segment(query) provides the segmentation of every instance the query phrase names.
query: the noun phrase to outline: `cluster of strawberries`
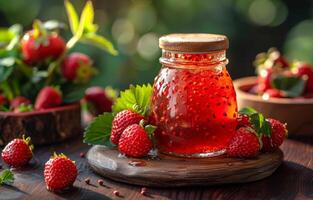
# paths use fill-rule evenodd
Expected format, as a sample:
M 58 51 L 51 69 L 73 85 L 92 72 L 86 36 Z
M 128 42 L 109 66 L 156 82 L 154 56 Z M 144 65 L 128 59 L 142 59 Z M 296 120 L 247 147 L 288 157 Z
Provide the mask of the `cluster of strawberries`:
M 313 98 L 313 67 L 308 63 L 297 61 L 289 62 L 276 48 L 271 48 L 265 53 L 261 53 L 257 55 L 254 63 L 258 77 L 258 81 L 256 86 L 251 89 L 250 92 L 261 95 L 266 99 L 271 97 L 282 98 L 292 98 L 301 96 L 305 98 Z
M 230 141 L 228 146 L 226 150 L 228 156 L 233 157 L 249 158 L 256 157 L 260 151 L 264 153 L 268 152 L 272 152 L 277 150 L 284 140 L 287 135 L 286 125 L 275 119 L 268 118 L 263 120 L 268 126 L 267 130 L 261 127 L 256 127 L 259 126 L 255 124 L 251 118 L 256 118 L 253 116 L 259 116 L 264 117 L 258 113 L 253 113 L 251 114 L 239 114 L 237 120 L 238 123 L 236 132 L 233 137 Z
M 145 121 L 143 116 L 137 113 L 130 110 L 124 110 L 118 113 L 117 113 L 113 120 L 111 134 L 110 139 L 112 143 L 118 146 L 119 151 L 127 156 L 134 157 L 142 157 L 147 156 L 150 150 L 152 149 L 153 145 L 152 141 L 153 133 L 156 127 L 149 125 L 145 125 Z
M 48 190 L 55 191 L 62 190 L 71 187 L 76 179 L 78 171 L 75 162 L 66 157 L 64 154 L 58 154 L 60 155 L 55 154 L 46 162 L 44 170 L 44 176 L 46 184 Z M 25 138 L 21 139 L 15 139 L 8 143 L 2 151 L 1 155 L 4 162 L 10 166 L 15 168 L 19 168 L 27 165 L 33 156 L 33 145 L 30 144 L 31 142 L 29 137 Z
M 89 56 L 81 53 L 75 52 L 65 57 L 66 46 L 62 37 L 57 32 L 49 32 L 42 28 L 39 30 L 31 30 L 25 33 L 20 42 L 21 46 L 21 54 L 23 61 L 29 68 L 34 67 L 34 68 L 39 66 L 48 61 L 59 60 L 61 66 L 60 73 L 64 80 L 75 83 L 84 83 L 90 80 L 95 71 L 92 66 L 92 61 Z M 62 93 L 57 87 L 47 86 L 40 90 L 34 103 L 34 109 L 39 110 L 51 108 L 59 106 L 62 104 Z M 0 92 L 0 106 L 7 107 L 7 111 L 24 112 L 33 110 L 32 101 L 28 98 L 24 96 L 16 96 L 10 100 L 5 94 Z

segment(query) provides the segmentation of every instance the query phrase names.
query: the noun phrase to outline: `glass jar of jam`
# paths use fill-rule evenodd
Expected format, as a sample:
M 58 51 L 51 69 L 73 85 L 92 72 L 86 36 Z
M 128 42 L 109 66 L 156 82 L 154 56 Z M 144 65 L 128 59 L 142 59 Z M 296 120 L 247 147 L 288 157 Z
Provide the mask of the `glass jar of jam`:
M 231 78 L 226 68 L 228 61 L 226 57 L 226 50 L 228 47 L 228 41 L 227 36 L 211 34 L 172 34 L 161 37 L 159 41 L 159 45 L 162 50 L 162 56 L 160 60 L 162 67 L 154 82 L 151 113 L 151 119 L 158 127 L 155 133 L 156 143 L 159 151 L 163 153 L 179 156 L 188 157 L 209 157 L 224 154 L 227 143 L 235 132 L 236 125 L 237 107 L 236 96 Z

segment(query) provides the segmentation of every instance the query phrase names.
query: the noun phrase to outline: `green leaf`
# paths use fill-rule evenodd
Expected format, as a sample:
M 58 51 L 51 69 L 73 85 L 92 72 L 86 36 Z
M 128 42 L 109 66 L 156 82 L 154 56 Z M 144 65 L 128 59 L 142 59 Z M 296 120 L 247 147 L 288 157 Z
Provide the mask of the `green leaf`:
M 116 50 L 111 42 L 102 36 L 98 35 L 94 33 L 87 33 L 83 35 L 80 40 L 82 43 L 86 43 L 97 47 L 104 50 L 113 55 L 118 55 L 118 51 Z
M 74 7 L 70 2 L 69 0 L 65 0 L 65 6 L 67 14 L 67 15 L 69 22 L 71 31 L 73 35 L 75 35 L 78 29 L 79 24 L 78 15 Z
M 75 34 L 75 36 L 78 40 L 79 39 L 82 37 L 87 26 L 92 26 L 90 20 L 93 20 L 93 17 L 94 13 L 92 3 L 91 1 L 87 1 L 87 2 L 83 9 L 82 13 L 80 17 L 78 28 Z
M 17 109 L 18 109 L 19 112 L 29 112 L 34 110 L 33 105 L 29 104 L 22 104 L 20 105 L 19 105 Z
M 15 67 L 15 58 L 13 57 L 8 57 L 4 58 L 1 58 L 0 61 L 0 82 L 2 82 L 6 80 L 13 72 Z
M 250 107 L 244 107 L 246 108 L 242 108 L 241 111 L 240 109 L 238 113 L 244 115 L 248 115 L 248 116 L 252 114 L 256 113 L 258 112 L 254 109 Z
M 67 84 L 66 84 L 65 84 L 61 86 L 61 90 L 63 94 L 63 102 L 66 103 L 70 103 L 77 102 L 83 98 L 85 94 L 85 90 L 86 90 L 88 86 L 86 85 Z
M 91 122 L 85 130 L 84 135 L 84 143 L 86 143 L 92 145 L 96 145 L 96 144 L 100 145 L 113 146 L 110 142 L 110 137 L 112 125 L 113 117 L 112 113 L 102 113 L 104 114 L 100 115 Z
M 13 184 L 14 180 L 14 174 L 9 170 L 7 169 L 3 171 L 0 176 L 0 185 L 6 184 L 11 185 L 9 184 Z
M 120 96 L 116 101 L 112 108 L 114 113 L 117 113 L 123 110 L 128 109 L 132 110 L 143 115 L 148 115 L 149 110 L 150 108 L 152 92 L 152 87 L 150 84 L 146 84 L 148 85 L 136 86 L 130 85 L 130 88 L 120 93 Z
M 98 26 L 97 25 L 93 23 L 94 19 L 94 9 L 91 1 L 87 1 L 87 2 L 81 16 L 81 18 L 84 18 L 84 33 L 94 33 L 98 30 Z
M 0 48 L 4 48 L 4 46 L 6 50 L 11 50 L 16 46 L 19 41 L 20 37 L 22 33 L 22 26 L 18 24 L 16 24 L 8 28 L 0 28 Z
M 304 91 L 306 83 L 307 80 L 301 77 L 290 77 L 282 76 L 278 76 L 274 78 L 272 82 L 272 86 L 277 89 L 283 91 L 284 94 L 288 97 L 296 97 L 301 95 Z
M 7 45 L 14 37 L 15 36 L 13 32 L 9 30 L 11 29 L 7 28 L 0 28 L 0 47 L 3 47 Z
M 263 135 L 271 136 L 271 127 L 269 123 L 262 114 L 258 112 L 254 109 L 250 107 L 244 107 L 246 108 L 242 108 L 238 113 L 240 114 L 244 114 L 249 116 L 251 125 L 253 125 L 254 128 L 257 133 L 260 137 Z
M 7 81 L 2 81 L 4 82 L 0 82 L 0 89 L 9 100 L 12 100 L 14 97 L 15 96 L 13 90 L 10 85 L 9 85 Z

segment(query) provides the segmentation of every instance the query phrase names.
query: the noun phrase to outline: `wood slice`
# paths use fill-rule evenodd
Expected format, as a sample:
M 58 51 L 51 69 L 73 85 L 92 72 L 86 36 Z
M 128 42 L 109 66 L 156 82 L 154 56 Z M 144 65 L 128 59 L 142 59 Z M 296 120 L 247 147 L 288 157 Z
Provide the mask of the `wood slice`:
M 276 170 L 283 160 L 283 154 L 281 150 L 272 153 L 260 154 L 256 159 L 235 159 L 224 156 L 208 158 L 181 158 L 169 156 L 161 154 L 159 159 L 133 159 L 119 156 L 119 151 L 96 145 L 89 150 L 87 157 L 89 164 L 94 171 L 99 174 L 114 180 L 131 184 L 146 186 L 165 187 L 173 187 L 195 185 L 215 185 L 231 183 L 237 183 L 250 182 L 262 179 L 271 175 Z M 140 166 L 133 166 L 137 163 Z
M 82 131 L 81 124 L 81 115 L 80 104 L 72 104 L 56 108 L 39 111 L 35 111 L 22 113 L 6 112 L 0 112 L 0 145 L 3 145 L 15 138 L 21 138 L 23 134 L 31 137 L 33 144 L 38 145 L 49 144 L 57 142 L 63 141 L 71 137 L 79 135 Z

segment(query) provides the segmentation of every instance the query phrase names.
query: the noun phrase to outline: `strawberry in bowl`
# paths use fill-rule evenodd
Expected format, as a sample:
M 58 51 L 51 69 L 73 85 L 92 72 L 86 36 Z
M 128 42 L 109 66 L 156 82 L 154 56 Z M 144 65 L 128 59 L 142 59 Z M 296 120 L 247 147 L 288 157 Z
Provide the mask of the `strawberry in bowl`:
M 311 111 L 313 108 L 313 66 L 309 63 L 302 61 L 293 61 L 289 60 L 276 49 L 272 48 L 268 52 L 258 54 L 254 62 L 256 69 L 257 77 L 246 77 L 235 80 L 234 83 L 237 95 L 237 100 L 239 108 L 248 107 L 253 107 L 263 112 L 265 117 L 278 119 L 287 123 L 289 128 L 289 132 L 290 136 L 301 134 L 301 135 L 305 134 L 309 135 L 313 130 L 313 114 Z

